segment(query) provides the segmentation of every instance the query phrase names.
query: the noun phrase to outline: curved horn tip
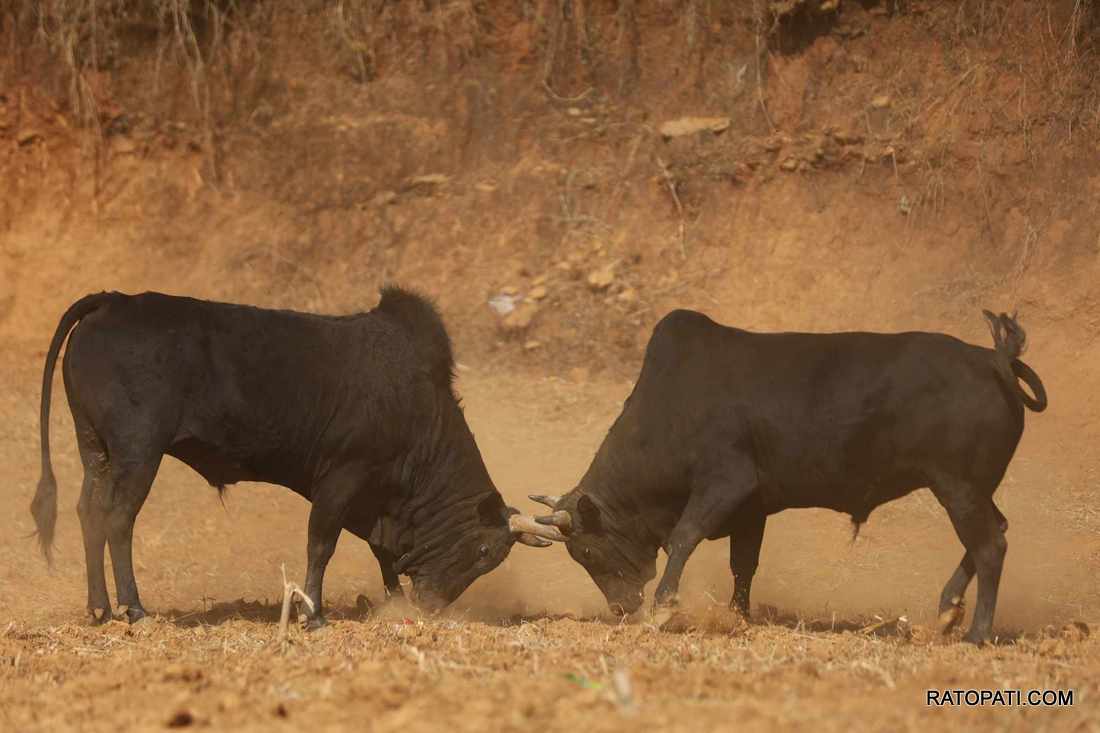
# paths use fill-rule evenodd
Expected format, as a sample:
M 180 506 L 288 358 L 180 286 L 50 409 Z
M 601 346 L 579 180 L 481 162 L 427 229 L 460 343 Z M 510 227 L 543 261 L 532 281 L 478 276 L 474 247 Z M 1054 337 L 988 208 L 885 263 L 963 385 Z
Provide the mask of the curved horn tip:
M 516 538 L 516 541 L 528 546 L 540 548 L 552 546 L 553 542 L 550 541 L 529 533 L 519 533 Z
M 535 521 L 541 524 L 552 526 L 568 531 L 572 528 L 572 517 L 567 510 L 556 510 L 550 515 L 536 517 Z
M 529 499 L 536 502 L 547 506 L 552 509 L 555 509 L 557 505 L 561 500 L 561 495 L 534 495 L 529 495 Z

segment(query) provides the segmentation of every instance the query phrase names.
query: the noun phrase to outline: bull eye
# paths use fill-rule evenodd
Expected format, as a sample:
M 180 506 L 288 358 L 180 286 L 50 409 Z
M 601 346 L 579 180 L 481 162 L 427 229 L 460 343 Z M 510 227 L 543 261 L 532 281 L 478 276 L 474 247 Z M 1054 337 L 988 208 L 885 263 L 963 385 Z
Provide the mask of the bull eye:
M 483 558 L 487 557 L 489 553 L 489 549 L 488 545 L 484 544 L 478 548 L 479 558 Z
M 583 549 L 583 553 L 586 558 L 591 556 L 590 555 L 590 548 L 586 547 Z

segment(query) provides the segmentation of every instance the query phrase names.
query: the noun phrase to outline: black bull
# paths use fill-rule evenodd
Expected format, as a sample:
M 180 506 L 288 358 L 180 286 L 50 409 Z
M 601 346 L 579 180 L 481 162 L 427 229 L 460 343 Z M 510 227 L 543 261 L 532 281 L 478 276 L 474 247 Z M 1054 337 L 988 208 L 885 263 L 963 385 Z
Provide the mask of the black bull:
M 549 544 L 520 529 L 535 522 L 505 506 L 486 469 L 453 390 L 453 358 L 449 339 L 435 308 L 423 298 L 396 288 L 385 288 L 376 310 L 340 317 L 270 310 L 149 293 L 133 296 L 116 293 L 93 294 L 75 302 L 63 316 L 51 342 L 44 369 L 41 410 L 42 476 L 31 507 L 43 550 L 49 559 L 57 513 L 57 491 L 49 456 L 49 404 L 54 364 L 71 328 L 62 371 L 85 475 L 78 505 L 87 566 L 88 608 L 96 621 L 111 617 L 103 565 L 105 544 L 110 546 L 118 603 L 132 622 L 144 616 L 133 573 L 131 544 L 134 524 L 165 453 L 185 462 L 218 489 L 238 481 L 261 481 L 287 486 L 310 501 L 305 591 L 314 605 L 310 625 L 321 624 L 322 579 L 342 527 L 371 542 L 388 588 L 397 587 L 397 572 L 410 575 L 418 604 L 434 609 L 453 601 L 470 583 L 502 562 L 516 540 L 535 545 Z
M 943 334 L 925 333 L 753 333 L 720 325 L 700 313 L 680 309 L 669 314 L 654 329 L 637 383 L 578 486 L 563 497 L 532 496 L 556 510 L 538 521 L 558 528 L 571 556 L 585 567 L 615 609 L 629 613 L 642 605 L 644 584 L 654 576 L 657 548 L 668 552 L 668 564 L 656 591 L 656 604 L 673 604 L 687 558 L 702 540 L 730 536 L 730 566 L 736 582 L 732 604 L 748 614 L 751 582 L 757 566 L 767 516 L 791 507 L 823 507 L 850 514 L 858 527 L 877 506 L 928 486 L 946 511 L 966 552 L 943 591 L 939 608 L 945 627 L 959 621 L 962 597 L 974 573 L 978 575 L 978 602 L 967 640 L 980 643 L 990 636 L 1006 543 L 1007 522 L 992 500 L 1025 427 L 1023 406 L 1037 412 L 1046 408 L 1046 393 L 1037 375 L 1018 358 L 1027 337 L 1013 318 L 987 312 L 996 348 L 980 348 Z M 1036 395 L 1033 399 L 1016 380 L 1023 379 Z

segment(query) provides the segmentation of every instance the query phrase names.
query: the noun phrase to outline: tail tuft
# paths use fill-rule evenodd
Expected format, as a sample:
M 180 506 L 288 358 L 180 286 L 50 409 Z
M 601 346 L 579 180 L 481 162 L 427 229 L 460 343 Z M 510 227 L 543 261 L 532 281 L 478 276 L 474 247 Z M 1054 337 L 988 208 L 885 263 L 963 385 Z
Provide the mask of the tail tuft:
M 53 547 L 57 515 L 57 484 L 52 471 L 43 474 L 38 484 L 31 506 L 31 512 L 36 525 L 36 535 L 43 555 L 50 566 L 52 566 Z
M 1008 362 L 1018 358 L 1026 350 L 1027 342 L 1026 332 L 1016 319 L 1016 312 L 1011 316 L 1003 312 L 997 315 L 987 310 L 983 310 L 983 314 L 988 322 L 994 342 L 996 351 L 1004 356 Z
M 1019 398 L 1026 407 L 1035 412 L 1042 412 L 1047 407 L 1047 398 L 1044 386 L 1036 373 L 1028 366 L 1018 359 L 1027 348 L 1027 336 L 1025 331 L 1016 320 L 1016 313 L 1010 316 L 1003 312 L 997 315 L 987 310 L 982 311 L 988 322 L 994 343 L 996 369 L 1005 383 Z M 1018 380 L 1023 380 L 1031 389 L 1035 396 L 1027 394 L 1020 386 Z

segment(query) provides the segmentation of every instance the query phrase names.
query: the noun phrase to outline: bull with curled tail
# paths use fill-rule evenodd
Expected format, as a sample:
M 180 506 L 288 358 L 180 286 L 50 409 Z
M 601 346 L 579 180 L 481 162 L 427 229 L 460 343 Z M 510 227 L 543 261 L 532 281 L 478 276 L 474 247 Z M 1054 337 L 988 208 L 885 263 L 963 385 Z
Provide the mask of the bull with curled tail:
M 669 559 L 656 591 L 656 605 L 674 605 L 682 572 L 691 553 L 703 539 L 730 538 L 730 565 L 735 584 L 731 605 L 747 614 L 767 516 L 789 508 L 822 507 L 849 514 L 858 527 L 876 507 L 921 488 L 929 487 L 945 509 L 966 551 L 940 596 L 941 621 L 947 630 L 961 619 L 961 600 L 974 574 L 978 577 L 977 607 L 966 640 L 979 644 L 990 638 L 1005 552 L 1007 521 L 992 500 L 1023 433 L 1025 408 L 1038 413 L 1047 407 L 1046 391 L 1035 371 L 1019 359 L 1027 337 L 1014 316 L 985 312 L 995 342 L 992 350 L 937 333 L 755 333 L 718 324 L 701 313 L 679 309 L 665 316 L 654 329 L 637 383 L 577 487 L 563 496 L 531 495 L 553 511 L 539 518 L 588 572 L 614 609 L 625 614 L 642 606 L 644 584 L 656 575 L 656 551 L 664 548 Z

